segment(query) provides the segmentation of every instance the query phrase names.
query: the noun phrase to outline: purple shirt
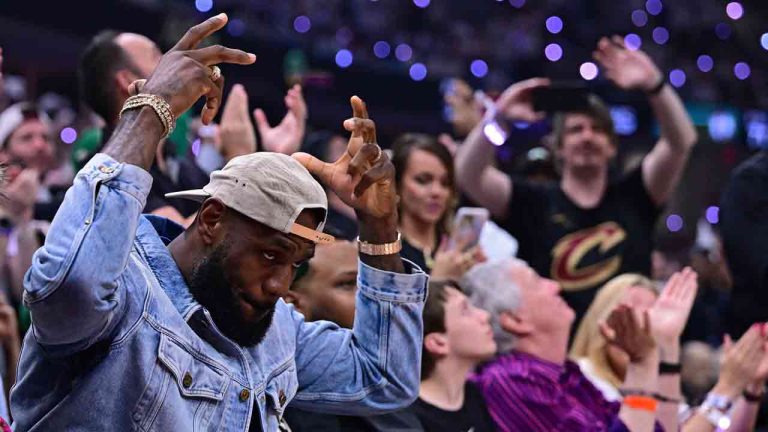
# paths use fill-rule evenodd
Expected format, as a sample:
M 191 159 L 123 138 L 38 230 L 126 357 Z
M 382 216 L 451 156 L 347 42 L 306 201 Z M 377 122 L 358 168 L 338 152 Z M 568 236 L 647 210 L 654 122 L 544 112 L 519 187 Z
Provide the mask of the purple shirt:
M 512 352 L 501 356 L 485 366 L 472 379 L 479 387 L 486 401 L 488 409 L 500 431 L 529 431 L 533 432 L 568 431 L 607 431 L 616 432 L 629 430 L 618 417 L 619 403 L 606 401 L 602 395 L 581 372 L 577 364 L 567 360 L 565 365 L 556 364 L 522 353 Z

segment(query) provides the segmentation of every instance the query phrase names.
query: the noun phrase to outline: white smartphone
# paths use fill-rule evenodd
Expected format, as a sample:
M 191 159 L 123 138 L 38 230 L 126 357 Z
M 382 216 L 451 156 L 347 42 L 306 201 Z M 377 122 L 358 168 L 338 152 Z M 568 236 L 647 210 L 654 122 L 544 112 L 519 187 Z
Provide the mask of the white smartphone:
M 463 207 L 458 210 L 454 219 L 449 244 L 449 248 L 461 247 L 463 251 L 469 250 L 478 244 L 482 230 L 489 218 L 489 213 L 487 209 L 475 207 Z

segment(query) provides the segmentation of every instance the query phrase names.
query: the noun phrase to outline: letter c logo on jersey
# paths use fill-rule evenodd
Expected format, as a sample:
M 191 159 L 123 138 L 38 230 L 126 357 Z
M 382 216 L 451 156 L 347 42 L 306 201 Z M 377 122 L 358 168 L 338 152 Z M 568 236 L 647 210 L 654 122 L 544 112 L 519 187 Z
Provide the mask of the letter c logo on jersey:
M 621 255 L 604 255 L 626 238 L 626 233 L 623 228 L 614 222 L 606 222 L 597 226 L 572 233 L 560 239 L 552 251 L 552 259 L 551 276 L 560 283 L 564 291 L 576 291 L 594 286 L 606 280 L 621 268 L 622 259 Z M 596 262 L 586 265 L 582 261 L 587 254 L 594 251 L 600 256 Z

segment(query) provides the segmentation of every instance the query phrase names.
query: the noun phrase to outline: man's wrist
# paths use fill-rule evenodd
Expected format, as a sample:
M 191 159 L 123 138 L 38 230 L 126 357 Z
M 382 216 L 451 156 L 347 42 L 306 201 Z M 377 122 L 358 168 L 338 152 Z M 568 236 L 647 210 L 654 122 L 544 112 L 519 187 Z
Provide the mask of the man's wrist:
M 381 218 L 377 218 L 365 215 L 358 212 L 359 230 L 360 233 L 359 238 L 361 241 L 373 244 L 385 244 L 397 241 L 398 235 L 397 213 L 387 216 Z

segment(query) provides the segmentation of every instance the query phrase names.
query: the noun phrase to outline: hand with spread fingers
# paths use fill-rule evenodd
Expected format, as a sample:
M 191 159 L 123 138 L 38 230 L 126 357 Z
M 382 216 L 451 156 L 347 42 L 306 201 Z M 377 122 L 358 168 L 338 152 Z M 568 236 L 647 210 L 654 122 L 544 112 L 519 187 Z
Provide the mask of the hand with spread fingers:
M 377 144 L 375 124 L 369 117 L 365 103 L 358 96 L 352 96 L 351 101 L 354 117 L 343 121 L 344 128 L 352 133 L 346 151 L 335 163 L 325 163 L 306 153 L 296 153 L 292 156 L 303 164 L 307 169 L 329 187 L 348 205 L 356 209 L 360 218 L 371 217 L 377 219 L 393 219 L 396 224 L 397 195 L 394 182 L 394 168 L 388 157 Z
M 203 124 L 210 124 L 221 106 L 224 80 L 218 65 L 225 63 L 247 65 L 255 62 L 255 55 L 239 50 L 216 45 L 197 49 L 198 45 L 206 38 L 224 27 L 228 20 L 226 14 L 220 14 L 190 28 L 172 49 L 163 55 L 148 80 L 138 80 L 130 85 L 129 92 L 132 96 L 125 102 L 121 115 L 122 120 L 103 152 L 116 160 L 149 169 L 154 159 L 158 142 L 170 133 L 177 117 L 189 109 L 201 97 L 206 97 L 206 102 L 201 118 Z M 123 117 L 130 113 L 128 121 Z M 144 108 L 154 112 L 148 113 Z
M 179 116 L 188 109 L 203 95 L 206 99 L 206 104 L 202 114 L 202 122 L 207 125 L 213 120 L 221 104 L 224 78 L 216 65 L 226 63 L 245 65 L 252 64 L 255 60 L 255 55 L 239 50 L 217 45 L 197 49 L 197 47 L 204 39 L 224 27 L 228 21 L 226 14 L 219 14 L 189 29 L 186 33 L 171 50 L 164 54 L 154 71 L 143 86 L 142 92 L 157 95 L 163 98 L 169 103 L 173 114 Z
M 735 344 L 727 334 L 724 339 L 723 350 L 719 379 L 712 392 L 732 397 L 739 395 L 747 385 L 756 379 L 764 366 L 764 361 L 766 354 L 767 343 L 764 335 L 766 330 L 765 324 L 754 324 Z
M 262 148 L 267 151 L 287 154 L 291 154 L 299 150 L 304 136 L 306 126 L 307 108 L 303 95 L 301 86 L 298 84 L 289 89 L 285 97 L 285 105 L 288 111 L 278 126 L 271 127 L 263 110 L 259 109 L 254 111 L 254 117 L 261 139 Z
M 656 351 L 656 344 L 651 329 L 651 324 L 648 312 L 640 314 L 632 308 L 626 305 L 622 304 L 613 310 L 605 323 L 600 323 L 600 331 L 609 343 L 614 345 L 626 352 L 629 356 L 631 362 L 635 363 L 643 361 Z
M 622 89 L 650 91 L 662 80 L 662 74 L 651 58 L 641 50 L 631 50 L 627 48 L 624 41 L 621 37 L 615 35 L 610 38 L 605 37 L 600 40 L 596 49 L 593 53 L 593 57 L 601 66 L 606 77 Z

